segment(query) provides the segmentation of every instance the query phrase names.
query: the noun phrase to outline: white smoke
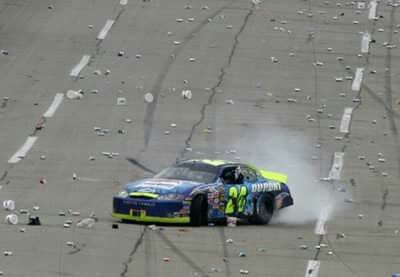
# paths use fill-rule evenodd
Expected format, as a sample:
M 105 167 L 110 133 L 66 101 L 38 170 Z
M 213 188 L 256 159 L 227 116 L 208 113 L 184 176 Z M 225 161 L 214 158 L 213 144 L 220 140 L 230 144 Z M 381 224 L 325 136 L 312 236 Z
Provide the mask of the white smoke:
M 331 183 L 320 181 L 320 174 L 329 174 L 326 172 L 320 172 L 320 164 L 319 160 L 313 160 L 312 156 L 319 156 L 320 149 L 315 147 L 317 142 L 304 136 L 304 133 L 285 130 L 278 130 L 267 130 L 264 132 L 252 133 L 234 142 L 234 146 L 241 155 L 243 161 L 247 161 L 267 170 L 277 171 L 288 175 L 289 179 L 288 183 L 294 202 L 294 206 L 280 210 L 275 216 L 272 223 L 298 224 L 305 224 L 317 220 L 320 216 L 322 209 L 326 212 L 326 220 L 329 220 L 337 210 L 339 202 L 343 203 L 343 195 L 338 194 Z

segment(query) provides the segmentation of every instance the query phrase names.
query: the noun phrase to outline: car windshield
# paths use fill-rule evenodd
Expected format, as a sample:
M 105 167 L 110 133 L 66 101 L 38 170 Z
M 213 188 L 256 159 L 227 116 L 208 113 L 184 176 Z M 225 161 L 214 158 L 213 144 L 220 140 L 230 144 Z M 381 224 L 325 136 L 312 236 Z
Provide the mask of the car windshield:
M 200 163 L 183 163 L 185 164 L 180 164 L 176 166 L 167 168 L 163 170 L 154 177 L 159 178 L 173 179 L 195 181 L 193 182 L 209 183 L 213 182 L 216 178 L 218 174 L 218 168 L 214 166 L 209 165 Z

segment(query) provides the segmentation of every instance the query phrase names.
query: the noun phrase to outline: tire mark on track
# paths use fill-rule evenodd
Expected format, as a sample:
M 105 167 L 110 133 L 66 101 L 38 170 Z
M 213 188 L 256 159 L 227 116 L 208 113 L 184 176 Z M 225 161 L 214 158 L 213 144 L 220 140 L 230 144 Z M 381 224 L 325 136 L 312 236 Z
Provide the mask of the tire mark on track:
M 143 242 L 143 238 L 147 230 L 147 226 L 145 226 L 136 242 L 135 243 L 133 247 L 133 248 L 129 254 L 128 259 L 124 262 L 123 263 L 123 270 L 120 274 L 120 277 L 126 277 L 127 271 L 128 273 L 129 265 L 133 259 L 133 257 L 137 251 L 139 247 L 142 243 Z
M 165 234 L 158 230 L 156 232 L 158 236 L 162 239 L 165 244 L 170 247 L 173 252 L 177 254 L 180 258 L 194 270 L 198 273 L 200 274 L 200 276 L 208 277 L 208 275 L 204 272 L 200 266 L 199 266 L 191 259 L 184 253 L 170 240 L 168 238 Z
M 154 274 L 153 273 L 153 265 L 151 260 L 152 256 L 152 243 L 153 239 L 152 232 L 146 232 L 144 236 L 144 242 L 145 262 L 145 276 L 148 277 L 152 277 L 156 275 Z
M 175 59 L 191 39 L 207 25 L 209 21 L 208 20 L 209 18 L 213 18 L 216 16 L 229 6 L 232 2 L 228 4 L 221 7 L 205 19 L 198 25 L 188 34 L 184 38 L 181 44 L 175 47 L 167 61 L 162 67 L 162 69 L 150 91 L 154 98 L 153 102 L 148 104 L 146 108 L 144 123 L 144 148 L 141 152 L 145 151 L 147 149 L 151 137 L 153 120 L 155 111 L 157 104 L 160 90 L 165 79 L 171 67 L 174 63 Z
M 194 123 L 188 136 L 185 141 L 185 148 L 184 150 L 181 151 L 180 158 L 181 160 L 183 158 L 187 147 L 189 147 L 195 131 L 199 125 L 203 122 L 204 118 L 205 118 L 206 108 L 212 104 L 218 88 L 222 85 L 225 76 L 228 68 L 230 67 L 238 45 L 239 43 L 239 37 L 244 30 L 251 16 L 253 15 L 255 6 L 256 5 L 252 4 L 251 8 L 246 9 L 247 13 L 240 28 L 234 37 L 234 42 L 229 54 L 227 62 L 221 67 L 217 82 L 211 89 L 212 92 L 207 101 L 202 107 L 200 111 L 200 116 L 199 120 Z

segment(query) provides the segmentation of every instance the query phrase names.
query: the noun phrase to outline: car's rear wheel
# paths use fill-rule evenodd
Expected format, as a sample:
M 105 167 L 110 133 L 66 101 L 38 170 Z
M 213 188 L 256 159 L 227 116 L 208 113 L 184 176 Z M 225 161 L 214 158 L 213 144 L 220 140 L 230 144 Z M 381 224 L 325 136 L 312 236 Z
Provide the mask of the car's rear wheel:
M 272 195 L 266 194 L 267 195 L 263 195 L 257 199 L 254 209 L 254 213 L 250 220 L 251 223 L 261 225 L 265 225 L 269 223 L 272 217 L 274 209 L 274 199 Z
M 206 225 L 208 220 L 207 211 L 207 204 L 206 197 L 203 195 L 198 195 L 192 200 L 190 212 L 190 225 L 195 226 L 199 226 Z

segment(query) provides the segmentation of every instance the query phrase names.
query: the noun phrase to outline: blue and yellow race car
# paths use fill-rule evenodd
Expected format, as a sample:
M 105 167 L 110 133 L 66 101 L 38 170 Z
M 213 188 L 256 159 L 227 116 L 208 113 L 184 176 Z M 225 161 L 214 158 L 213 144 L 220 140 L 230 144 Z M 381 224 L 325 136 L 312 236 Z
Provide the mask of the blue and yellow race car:
M 255 224 L 268 224 L 273 214 L 277 210 L 293 205 L 293 200 L 287 185 L 287 176 L 279 173 L 263 170 L 250 165 L 220 160 L 187 160 L 179 162 L 173 166 L 165 169 L 153 177 L 129 183 L 113 199 L 113 217 L 124 220 L 131 221 L 162 223 L 186 223 L 195 226 L 205 225 L 211 222 L 225 221 L 228 217 L 234 217 Z

